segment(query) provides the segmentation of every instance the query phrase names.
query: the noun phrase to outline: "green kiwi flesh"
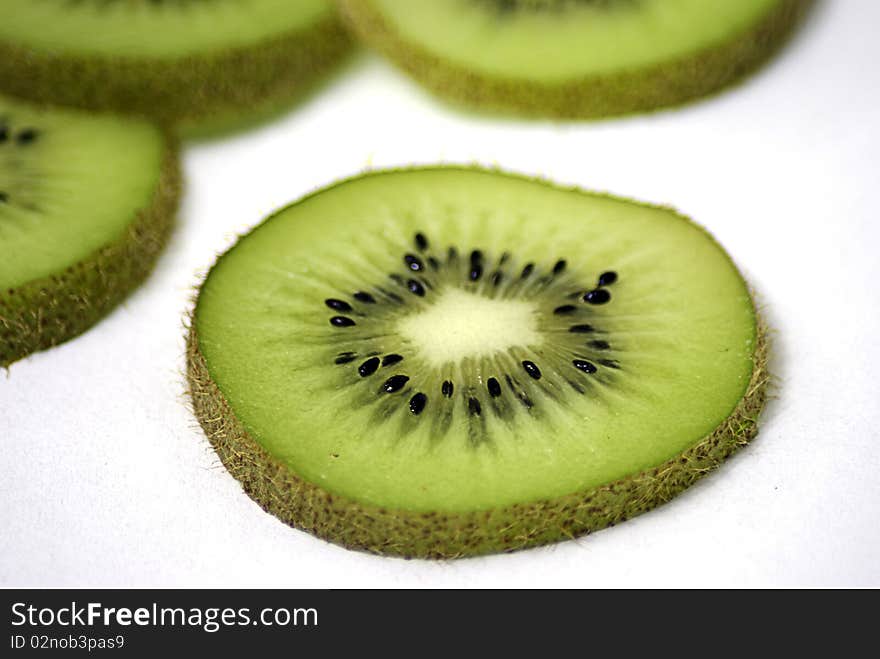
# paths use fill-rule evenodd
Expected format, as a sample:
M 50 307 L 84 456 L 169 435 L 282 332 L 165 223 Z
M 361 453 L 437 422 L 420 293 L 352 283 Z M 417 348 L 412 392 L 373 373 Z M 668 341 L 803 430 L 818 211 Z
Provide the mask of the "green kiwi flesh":
M 790 32 L 810 0 L 338 0 L 346 22 L 363 41 L 377 49 L 440 96 L 484 110 L 562 118 L 592 118 L 646 111 L 677 104 L 711 93 L 729 85 L 765 61 Z
M 293 102 L 346 54 L 351 44 L 329 0 L 114 0 L 7 0 L 0 28 L 0 90 L 29 99 L 90 109 L 141 114 L 175 126 L 185 134 L 201 135 L 222 132 L 227 126 L 246 125 L 252 116 L 260 117 Z
M 75 110 L 43 109 L 0 97 L 0 242 L 3 246 L 3 257 L 0 261 L 0 366 L 5 367 L 32 352 L 54 346 L 88 329 L 127 295 L 149 273 L 170 232 L 180 190 L 180 180 L 176 150 L 162 130 L 142 120 L 87 114 Z
M 254 500 L 283 521 L 346 547 L 402 556 L 444 558 L 518 549 L 579 535 L 619 522 L 668 500 L 753 437 L 764 398 L 766 343 L 748 288 L 728 256 L 706 232 L 674 211 L 489 170 L 442 167 L 369 173 L 324 189 L 274 214 L 225 253 L 211 269 L 198 294 L 188 337 L 188 379 L 195 413 L 223 463 Z

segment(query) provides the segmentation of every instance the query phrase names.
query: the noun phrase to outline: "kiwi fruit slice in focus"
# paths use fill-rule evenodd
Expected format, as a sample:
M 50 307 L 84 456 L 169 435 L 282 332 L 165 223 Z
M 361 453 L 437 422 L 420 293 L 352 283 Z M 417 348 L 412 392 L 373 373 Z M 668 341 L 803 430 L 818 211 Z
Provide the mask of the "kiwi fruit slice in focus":
M 4 252 L 0 264 L 0 367 L 4 367 L 32 352 L 53 346 L 86 330 L 111 309 L 149 273 L 170 231 L 180 189 L 177 155 L 174 145 L 158 127 L 138 119 L 91 115 L 76 110 L 42 109 L 0 97 L 0 243 Z
M 329 0 L 96 0 L 5 0 L 0 28 L 0 89 L 30 99 L 92 109 L 142 114 L 176 126 L 188 134 L 213 133 L 263 117 L 290 103 L 313 81 L 328 70 L 349 49 L 350 41 Z
M 559 118 L 592 118 L 650 110 L 680 103 L 716 91 L 741 77 L 769 57 L 789 32 L 810 0 L 340 0 L 341 11 L 354 32 L 436 93 L 453 100 L 485 109 Z
M 193 313 L 188 343 L 188 377 L 195 412 L 223 462 L 252 498 L 283 521 L 348 547 L 402 556 L 445 557 L 512 550 L 575 536 L 616 523 L 668 500 L 753 437 L 765 395 L 765 342 L 749 290 L 728 256 L 704 230 L 670 210 L 488 170 L 441 167 L 369 173 L 324 189 L 276 213 L 220 257 L 202 284 Z

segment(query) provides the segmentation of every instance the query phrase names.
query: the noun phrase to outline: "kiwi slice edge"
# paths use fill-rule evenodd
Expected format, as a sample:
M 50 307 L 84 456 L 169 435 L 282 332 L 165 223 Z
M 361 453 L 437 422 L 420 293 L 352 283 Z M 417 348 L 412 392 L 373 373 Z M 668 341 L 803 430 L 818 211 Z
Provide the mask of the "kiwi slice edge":
M 59 104 L 81 109 L 141 115 L 172 127 L 185 137 L 211 138 L 274 116 L 298 101 L 351 50 L 351 39 L 334 12 L 329 11 L 319 22 L 305 30 L 298 27 L 287 33 L 272 36 L 258 43 L 175 57 L 115 56 L 105 53 L 76 52 L 28 46 L 24 43 L 0 39 L 0 91 L 37 103 Z
M 337 0 L 344 22 L 360 40 L 385 56 L 439 97 L 472 109 L 525 116 L 561 119 L 593 119 L 646 112 L 679 105 L 716 93 L 735 84 L 758 68 L 780 49 L 812 4 L 814 0 L 781 0 L 758 22 L 736 37 L 691 54 L 652 65 L 607 73 L 582 76 L 556 82 L 546 82 L 489 74 L 451 61 L 400 35 L 371 0 Z
M 171 234 L 182 188 L 182 180 L 176 139 L 166 131 L 157 129 L 163 142 L 160 168 L 150 199 L 135 212 L 121 233 L 84 257 L 57 271 L 10 286 L 0 287 L 0 368 L 4 368 L 34 352 L 50 348 L 75 337 L 89 329 L 116 306 L 148 276 Z M 48 113 L 56 112 L 53 108 L 22 104 L 17 101 L 7 107 L 27 107 Z M 88 117 L 76 110 L 58 109 L 59 113 Z M 121 122 L 142 122 L 133 119 L 117 118 Z M 5 101 L 0 96 L 0 109 Z
M 442 559 L 511 551 L 576 537 L 613 525 L 666 502 L 720 465 L 722 461 L 754 438 L 758 430 L 757 419 L 763 407 L 770 378 L 767 371 L 768 333 L 765 323 L 752 302 L 755 325 L 750 377 L 741 398 L 724 421 L 694 444 L 664 462 L 607 483 L 560 496 L 488 509 L 461 512 L 417 511 L 368 504 L 331 492 L 300 476 L 256 441 L 233 410 L 211 373 L 202 350 L 196 322 L 199 295 L 189 317 L 186 348 L 188 392 L 195 415 L 225 467 L 241 484 L 246 493 L 261 507 L 288 524 L 345 547 L 386 555 Z M 607 198 L 648 208 L 667 210 L 671 209 L 611 196 Z M 361 174 L 314 193 L 362 178 Z M 475 167 L 457 167 L 452 169 L 499 172 Z M 436 168 L 407 168 L 391 172 L 417 171 Z M 506 174 L 516 179 L 548 181 Z M 574 187 L 550 186 L 558 189 L 579 191 Z
M 513 505 L 497 510 L 466 513 L 421 513 L 369 506 L 329 492 L 293 473 L 254 440 L 232 411 L 226 398 L 212 379 L 199 346 L 192 319 L 187 341 L 187 375 L 189 394 L 194 413 L 225 468 L 239 481 L 245 492 L 265 510 L 287 524 L 347 548 L 409 558 L 453 559 L 490 553 L 510 552 L 581 536 L 609 527 L 664 504 L 711 472 L 736 451 L 749 443 L 758 433 L 757 418 L 763 408 L 770 377 L 767 372 L 768 340 L 766 325 L 759 319 L 753 374 L 744 397 L 724 423 L 691 448 L 664 463 L 615 482 L 549 500 Z

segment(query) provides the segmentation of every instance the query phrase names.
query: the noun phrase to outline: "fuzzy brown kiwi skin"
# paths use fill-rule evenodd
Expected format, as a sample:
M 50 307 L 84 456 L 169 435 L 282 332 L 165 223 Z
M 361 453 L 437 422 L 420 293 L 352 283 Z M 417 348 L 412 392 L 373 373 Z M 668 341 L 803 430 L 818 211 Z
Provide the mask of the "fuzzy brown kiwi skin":
M 472 108 L 515 115 L 561 119 L 591 119 L 645 112 L 682 104 L 714 93 L 734 84 L 769 59 L 784 43 L 814 0 L 779 0 L 761 21 L 735 39 L 686 57 L 665 62 L 649 68 L 583 77 L 557 83 L 545 83 L 478 73 L 436 56 L 417 44 L 402 40 L 369 0 L 336 0 L 346 25 L 365 43 L 386 56 L 438 96 Z
M 182 186 L 177 147 L 172 138 L 168 137 L 158 184 L 149 204 L 137 212 L 121 237 L 58 274 L 32 281 L 18 287 L 0 291 L 0 367 L 6 368 L 14 362 L 34 352 L 52 347 L 83 333 L 108 313 L 149 275 L 171 232 Z
M 193 411 L 220 460 L 254 502 L 289 525 L 345 547 L 371 553 L 409 558 L 451 559 L 491 553 L 510 552 L 585 535 L 626 520 L 666 502 L 718 467 L 723 461 L 757 435 L 759 415 L 764 406 L 770 377 L 767 370 L 769 348 L 768 331 L 759 313 L 755 311 L 756 328 L 751 378 L 739 402 L 722 424 L 691 447 L 662 464 L 611 483 L 556 498 L 483 511 L 460 513 L 425 513 L 371 506 L 330 492 L 296 475 L 270 454 L 247 432 L 213 379 L 200 347 L 196 321 L 198 296 L 189 319 L 186 350 L 188 392 Z M 658 207 L 636 202 L 646 207 Z
M 351 40 L 333 11 L 318 25 L 305 31 L 298 30 L 271 39 L 253 47 L 229 49 L 206 55 L 164 60 L 102 56 L 75 56 L 34 50 L 0 41 L 0 91 L 35 102 L 65 105 L 84 109 L 141 115 L 168 126 L 181 126 L 187 133 L 220 132 L 211 125 L 219 119 L 220 123 L 234 125 L 238 116 L 245 122 L 249 115 L 266 113 L 277 107 L 293 102 L 350 50 Z M 206 132 L 200 128 L 202 122 L 209 126 Z

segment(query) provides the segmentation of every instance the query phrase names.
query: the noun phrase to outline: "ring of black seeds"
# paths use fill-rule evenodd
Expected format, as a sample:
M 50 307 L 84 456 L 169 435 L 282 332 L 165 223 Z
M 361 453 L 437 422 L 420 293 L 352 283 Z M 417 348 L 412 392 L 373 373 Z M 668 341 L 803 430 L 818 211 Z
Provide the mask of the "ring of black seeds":
M 464 249 L 468 255 L 465 269 L 461 268 L 459 258 L 460 248 L 454 245 L 447 246 L 437 256 L 432 252 L 431 241 L 423 232 L 416 232 L 412 242 L 414 251 L 404 251 L 398 263 L 403 272 L 388 272 L 388 279 L 420 301 L 417 305 L 430 304 L 434 292 L 451 285 L 486 293 L 488 284 L 494 291 L 507 290 L 542 292 L 555 285 L 565 286 L 558 299 L 546 312 L 570 339 L 560 340 L 570 352 L 568 372 L 562 377 L 575 392 L 586 394 L 588 380 L 578 381 L 578 377 L 596 377 L 604 367 L 608 373 L 621 368 L 619 360 L 600 357 L 597 353 L 612 350 L 613 346 L 602 338 L 579 343 L 575 336 L 600 332 L 590 309 L 613 301 L 608 287 L 619 281 L 617 271 L 605 270 L 597 275 L 593 287 L 573 278 L 570 259 L 560 258 L 546 265 L 533 262 L 518 265 L 511 252 L 502 252 L 495 261 L 484 248 Z M 333 354 L 333 363 L 343 368 L 353 368 L 358 380 L 369 381 L 382 369 L 410 361 L 400 351 L 386 352 L 391 346 L 372 345 L 370 333 L 366 339 L 357 333 L 362 324 L 368 327 L 373 317 L 381 317 L 385 309 L 405 307 L 414 303 L 379 285 L 352 291 L 330 291 L 323 304 L 338 315 L 328 317 L 332 328 L 356 333 L 356 339 L 346 339 L 340 333 L 339 348 Z M 524 354 L 511 362 L 526 378 L 522 381 L 511 372 L 499 372 L 488 377 L 481 386 L 477 373 L 458 383 L 448 378 L 442 379 L 434 406 L 450 405 L 459 391 L 470 418 L 481 424 L 486 401 L 499 401 L 488 408 L 495 414 L 508 413 L 503 401 L 510 396 L 525 412 L 530 412 L 535 404 L 527 390 L 535 386 L 542 387 L 541 356 Z M 385 376 L 378 391 L 390 402 L 399 393 L 412 386 L 412 393 L 400 401 L 413 418 L 421 418 L 432 404 L 430 396 L 424 392 L 424 375 L 416 370 Z M 486 263 L 495 264 L 485 284 L 481 283 Z M 358 302 L 371 308 L 357 307 Z M 357 323 L 350 315 L 359 316 Z

